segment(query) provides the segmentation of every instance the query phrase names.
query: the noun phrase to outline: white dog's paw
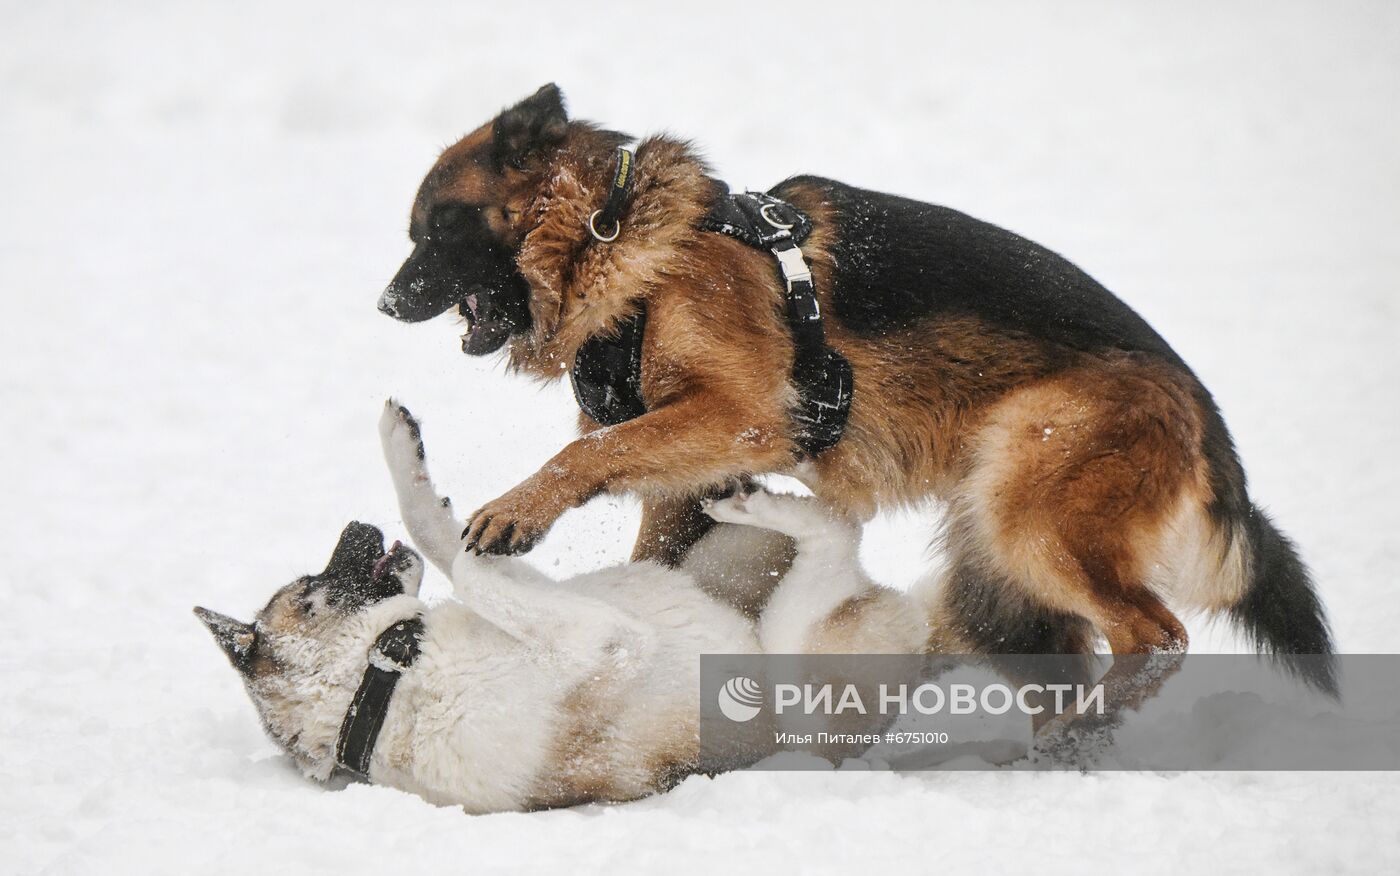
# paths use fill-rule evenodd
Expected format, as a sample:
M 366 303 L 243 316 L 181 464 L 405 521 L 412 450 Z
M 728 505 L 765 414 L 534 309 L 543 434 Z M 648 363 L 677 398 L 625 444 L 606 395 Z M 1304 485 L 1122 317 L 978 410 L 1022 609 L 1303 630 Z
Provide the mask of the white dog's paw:
M 718 522 L 746 525 L 753 525 L 756 521 L 752 520 L 748 511 L 748 504 L 754 494 L 746 494 L 741 491 L 737 491 L 733 494 L 722 498 L 707 498 L 701 502 L 702 510 L 710 517 Z
M 750 493 L 740 493 L 708 503 L 703 506 L 707 514 L 717 521 L 763 527 L 794 536 L 831 527 L 833 521 L 827 511 L 815 498 L 773 493 L 760 489 Z
M 416 468 L 421 466 L 425 459 L 425 451 L 418 422 L 409 411 L 395 399 L 391 398 L 386 401 L 379 423 L 382 446 L 388 460 L 395 465 Z
M 737 485 L 732 493 L 724 497 L 702 500 L 702 509 L 712 518 L 720 522 L 762 526 L 766 525 L 765 519 L 771 516 L 774 502 L 788 497 L 777 497 L 750 482 L 745 482 Z

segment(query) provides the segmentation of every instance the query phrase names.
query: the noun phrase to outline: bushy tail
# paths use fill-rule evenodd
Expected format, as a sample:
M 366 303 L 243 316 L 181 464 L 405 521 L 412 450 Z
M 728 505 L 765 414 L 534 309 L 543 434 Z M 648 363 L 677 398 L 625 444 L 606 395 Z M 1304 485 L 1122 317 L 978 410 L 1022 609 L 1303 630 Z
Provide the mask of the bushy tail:
M 1330 629 L 1310 575 L 1289 539 L 1280 532 L 1264 512 L 1251 505 L 1249 514 L 1239 522 L 1236 532 L 1248 539 L 1252 559 L 1249 578 L 1243 597 L 1229 611 L 1230 616 L 1263 652 L 1270 653 L 1288 671 L 1318 690 L 1334 698 L 1339 698 Z

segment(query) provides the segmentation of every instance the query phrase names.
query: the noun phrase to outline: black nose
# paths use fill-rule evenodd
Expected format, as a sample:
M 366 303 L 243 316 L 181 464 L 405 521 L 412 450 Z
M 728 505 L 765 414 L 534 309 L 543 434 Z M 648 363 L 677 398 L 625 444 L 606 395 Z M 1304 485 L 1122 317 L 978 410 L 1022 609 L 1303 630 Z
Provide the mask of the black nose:
M 381 296 L 378 302 L 378 310 L 383 313 L 392 317 L 398 318 L 398 311 L 396 305 L 396 297 L 391 291 L 386 290 Z
M 344 528 L 330 559 L 322 575 L 327 577 L 348 576 L 366 577 L 375 563 L 384 553 L 384 542 L 382 532 L 376 527 L 354 520 Z

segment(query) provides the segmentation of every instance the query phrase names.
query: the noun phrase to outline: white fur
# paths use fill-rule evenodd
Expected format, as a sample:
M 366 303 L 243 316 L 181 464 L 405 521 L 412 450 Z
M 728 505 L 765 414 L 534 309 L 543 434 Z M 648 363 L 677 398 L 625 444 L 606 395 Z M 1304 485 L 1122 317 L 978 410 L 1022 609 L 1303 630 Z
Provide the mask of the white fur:
M 416 598 L 418 575 L 408 569 L 408 591 L 340 621 L 340 628 L 268 635 L 291 667 L 248 684 L 269 731 L 297 756 L 309 774 L 323 779 L 332 771 L 335 736 L 376 634 L 398 619 L 421 613 L 425 627 L 420 656 L 398 684 L 370 764 L 370 780 L 479 813 L 565 803 L 578 799 L 632 799 L 658 790 L 660 767 L 680 762 L 687 771 L 724 768 L 699 761 L 697 696 L 701 654 L 769 651 L 803 653 L 836 607 L 873 588 L 856 561 L 857 526 L 831 517 L 816 501 L 761 493 L 714 502 L 707 510 L 717 520 L 775 530 L 795 540 L 797 555 L 756 622 L 740 610 L 706 593 L 687 572 L 639 562 L 556 582 L 520 560 L 475 556 L 460 545 L 460 523 L 432 485 L 408 413 L 390 400 L 379 425 L 383 447 L 408 534 L 430 563 L 451 576 L 456 600 L 429 607 Z M 722 525 L 693 551 L 698 563 L 746 599 L 771 585 L 775 539 L 740 539 Z M 725 545 L 742 545 L 768 558 L 747 581 L 735 559 L 722 557 Z M 761 743 L 762 722 L 753 722 L 754 745 Z M 918 636 L 905 636 L 907 649 L 919 650 Z
M 759 621 L 759 639 L 764 650 L 770 653 L 802 653 L 810 649 L 809 639 L 814 627 L 824 622 L 840 604 L 876 586 L 862 573 L 857 554 L 860 529 L 853 521 L 837 519 L 834 510 L 810 498 L 780 496 L 760 491 L 707 504 L 707 513 L 717 521 L 758 526 L 784 533 L 795 541 L 796 554 L 790 569 L 773 593 Z

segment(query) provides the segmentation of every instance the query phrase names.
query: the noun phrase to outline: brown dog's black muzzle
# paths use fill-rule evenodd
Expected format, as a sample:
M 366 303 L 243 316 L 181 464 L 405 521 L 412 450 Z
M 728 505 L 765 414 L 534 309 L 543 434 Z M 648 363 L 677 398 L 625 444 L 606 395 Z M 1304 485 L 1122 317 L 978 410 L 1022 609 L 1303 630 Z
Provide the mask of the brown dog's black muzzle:
M 424 244 L 418 244 L 380 296 L 378 310 L 401 321 L 412 323 L 428 320 L 444 313 L 463 299 L 465 290 L 452 271 Z
M 462 339 L 462 350 L 469 355 L 485 355 L 500 349 L 512 336 L 530 329 L 529 286 L 516 267 L 512 253 L 497 246 L 443 246 L 429 239 L 419 243 L 379 298 L 378 310 L 401 321 L 413 323 L 431 319 L 457 306 L 469 329 Z

